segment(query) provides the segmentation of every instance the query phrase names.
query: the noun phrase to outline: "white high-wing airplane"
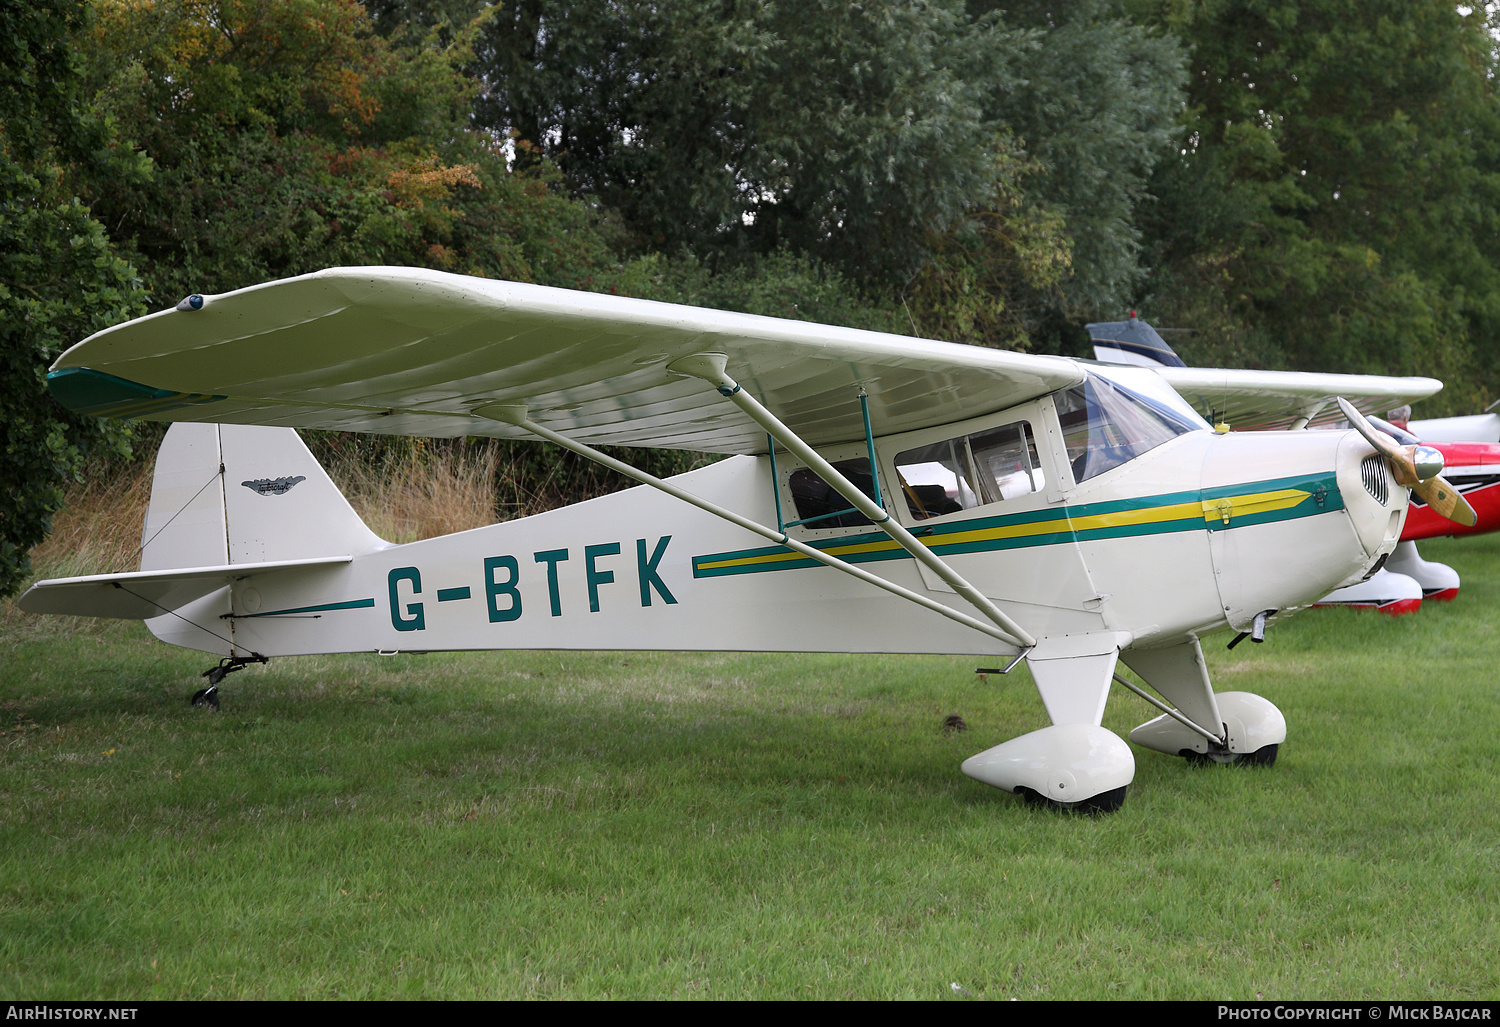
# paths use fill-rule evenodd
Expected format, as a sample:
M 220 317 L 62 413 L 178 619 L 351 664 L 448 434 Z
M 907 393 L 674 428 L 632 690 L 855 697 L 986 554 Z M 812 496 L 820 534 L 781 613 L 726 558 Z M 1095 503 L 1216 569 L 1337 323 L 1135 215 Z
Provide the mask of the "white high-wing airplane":
M 1135 772 L 1131 747 L 1100 724 L 1112 682 L 1118 680 L 1163 711 L 1129 734 L 1137 745 L 1198 759 L 1271 763 L 1287 733 L 1283 715 L 1264 697 L 1212 690 L 1198 638 L 1227 624 L 1259 640 L 1268 620 L 1363 576 L 1397 544 L 1409 497 L 1398 476 L 1442 479 L 1408 452 L 1384 455 L 1356 431 L 1218 433 L 1153 372 L 412 269 L 340 268 L 215 296 L 190 296 L 175 308 L 105 330 L 67 350 L 48 378 L 62 404 L 90 414 L 176 421 L 158 455 L 140 571 L 38 582 L 19 601 L 30 612 L 144 619 L 158 639 L 222 656 L 208 693 L 233 669 L 276 656 L 319 653 L 499 649 L 662 649 L 970 654 L 1011 667 L 1026 659 L 1052 724 L 973 755 L 961 769 L 982 782 L 1058 806 L 1117 809 Z M 366 528 L 298 438 L 295 427 L 422 435 L 544 438 L 626 473 L 647 485 L 547 513 L 407 545 L 388 545 Z M 1263 380 L 1247 384 L 1267 407 L 1344 393 L 1375 410 L 1437 391 L 1436 380 L 1301 376 L 1289 399 Z M 655 479 L 592 448 L 604 444 L 728 453 L 731 458 L 669 480 Z M 1115 674 L 1121 660 L 1165 698 L 1162 703 Z

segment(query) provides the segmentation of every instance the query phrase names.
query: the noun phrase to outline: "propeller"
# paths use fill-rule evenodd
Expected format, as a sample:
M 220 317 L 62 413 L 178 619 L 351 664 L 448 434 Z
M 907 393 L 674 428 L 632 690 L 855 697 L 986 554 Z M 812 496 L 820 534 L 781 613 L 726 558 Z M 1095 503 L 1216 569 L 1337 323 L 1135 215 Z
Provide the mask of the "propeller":
M 1387 458 L 1397 483 L 1410 489 L 1436 512 L 1457 524 L 1468 527 L 1477 523 L 1477 513 L 1451 484 L 1441 477 L 1444 461 L 1441 453 L 1431 447 L 1418 444 L 1401 445 L 1394 438 L 1378 429 L 1346 399 L 1337 396 L 1339 407 L 1354 428 L 1378 451 Z

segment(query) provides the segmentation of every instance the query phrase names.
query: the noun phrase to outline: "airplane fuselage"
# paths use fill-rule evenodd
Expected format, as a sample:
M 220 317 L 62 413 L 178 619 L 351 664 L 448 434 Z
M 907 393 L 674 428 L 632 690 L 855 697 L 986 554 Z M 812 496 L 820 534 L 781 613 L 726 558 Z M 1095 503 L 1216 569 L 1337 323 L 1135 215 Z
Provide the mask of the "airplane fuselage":
M 372 544 L 344 564 L 258 573 L 147 624 L 162 640 L 211 652 L 283 655 L 360 651 L 416 651 L 527 648 L 961 653 L 1006 656 L 1016 648 L 937 616 L 644 486 L 558 510 L 407 545 Z M 946 513 L 918 509 L 902 493 L 902 454 L 930 450 L 932 431 L 875 439 L 882 502 L 920 539 L 1046 645 L 1074 636 L 1112 636 L 1118 648 L 1167 645 L 1229 623 L 1241 629 L 1262 611 L 1293 609 L 1362 574 L 1396 543 L 1406 492 L 1390 483 L 1383 502 L 1364 486 L 1360 469 L 1370 450 L 1354 433 L 1185 433 L 1076 485 L 1050 398 L 936 433 L 978 438 L 995 426 L 1027 421 L 1035 441 L 1032 491 Z M 330 533 L 317 531 L 326 499 L 315 480 L 278 491 L 253 484 L 296 477 L 299 444 L 280 429 L 225 428 L 222 449 L 200 445 L 197 461 L 225 461 L 230 563 L 329 555 Z M 684 489 L 767 524 L 794 519 L 800 467 L 782 455 L 773 478 L 771 457 L 734 457 L 672 479 Z M 959 610 L 964 602 L 880 530 L 869 523 L 827 527 L 815 522 L 787 530 L 789 535 Z M 860 443 L 827 452 L 830 460 L 868 458 Z M 201 477 L 188 467 L 178 474 L 187 488 Z

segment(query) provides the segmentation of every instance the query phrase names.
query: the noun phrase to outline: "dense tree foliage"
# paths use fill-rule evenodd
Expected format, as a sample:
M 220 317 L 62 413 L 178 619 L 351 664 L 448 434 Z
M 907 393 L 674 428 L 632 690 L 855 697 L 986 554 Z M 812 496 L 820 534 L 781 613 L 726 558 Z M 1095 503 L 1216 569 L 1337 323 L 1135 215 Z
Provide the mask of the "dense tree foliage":
M 1016 82 L 991 94 L 990 117 L 1011 128 L 1043 170 L 1028 183 L 1033 202 L 1058 212 L 1071 248 L 1071 275 L 1063 283 L 1068 302 L 1063 313 L 1077 315 L 1106 314 L 1119 309 L 1141 278 L 1139 230 L 1133 218 L 1153 167 L 1168 154 L 1179 131 L 1180 89 L 1185 78 L 1185 54 L 1176 37 L 1130 21 L 1104 0 L 1015 0 L 970 0 L 971 12 L 995 10 L 1029 42 L 1017 62 Z
M 1195 329 L 1181 341 L 1185 355 L 1203 362 L 1326 370 L 1432 374 L 1448 381 L 1442 404 L 1452 409 L 1472 409 L 1497 382 L 1490 355 L 1500 312 L 1500 214 L 1500 115 L 1494 90 L 1495 43 L 1484 11 L 1430 0 L 1321 0 L 1293 3 L 1282 0 L 1153 4 L 1156 14 L 1193 47 L 1183 142 L 1175 159 L 1163 163 L 1151 187 L 1157 199 L 1140 213 L 1151 237 L 1153 277 L 1139 301 L 1176 325 Z
M 488 86 L 477 107 L 479 121 L 557 159 L 572 188 L 619 212 L 639 248 L 690 251 L 715 269 L 786 246 L 834 265 L 886 302 L 903 301 L 924 332 L 980 343 L 1022 346 L 1048 317 L 1120 306 L 1140 275 L 1131 209 L 1171 133 L 1183 58 L 1174 40 L 1132 25 L 1099 2 L 1029 7 L 1015 14 L 957 1 L 789 4 L 688 0 L 630 3 L 520 0 L 486 23 L 476 65 Z
M 45 537 L 66 485 L 88 452 L 103 446 L 124 449 L 128 436 L 119 424 L 70 415 L 51 400 L 44 386 L 45 367 L 65 348 L 94 331 L 143 312 L 136 274 L 114 251 L 103 228 L 64 186 L 65 170 L 79 166 L 117 180 L 133 181 L 144 171 L 138 159 L 117 146 L 109 124 L 85 104 L 70 39 L 83 26 L 84 10 L 66 1 L 16 3 L 6 0 L 0 3 L 0 425 L 4 425 L 0 449 L 0 596 L 12 592 L 29 573 L 29 550 Z
M 99 0 L 92 45 L 93 87 L 124 135 L 154 161 L 155 175 L 133 187 L 94 190 L 94 209 L 136 260 L 159 307 L 189 292 L 216 292 L 334 265 L 401 264 L 576 286 L 611 258 L 589 210 L 553 189 L 554 171 L 542 164 L 513 175 L 491 139 L 465 130 L 474 84 L 461 73 L 471 32 L 459 34 L 446 45 L 394 47 L 374 31 L 365 10 L 352 0 L 283 0 L 274 4 L 233 0 L 182 0 L 176 3 Z
M 769 251 L 785 245 L 824 257 L 854 273 L 900 282 L 918 266 L 928 233 L 951 227 L 970 206 L 990 199 L 1012 142 L 984 117 L 987 69 L 1004 63 L 990 22 L 971 22 L 958 2 L 849 4 L 834 0 L 789 4 L 683 1 L 620 3 L 522 0 L 505 8 L 485 26 L 479 60 L 492 87 L 479 106 L 482 123 L 524 138 L 556 156 L 571 184 L 621 213 L 646 247 Z

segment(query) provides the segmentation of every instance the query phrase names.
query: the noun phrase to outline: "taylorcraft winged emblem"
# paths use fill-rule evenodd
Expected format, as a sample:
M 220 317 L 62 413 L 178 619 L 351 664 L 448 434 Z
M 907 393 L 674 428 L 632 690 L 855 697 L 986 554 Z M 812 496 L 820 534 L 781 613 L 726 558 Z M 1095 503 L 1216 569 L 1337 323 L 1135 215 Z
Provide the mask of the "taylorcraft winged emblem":
M 299 483 L 307 479 L 301 475 L 292 477 L 284 477 L 273 479 L 259 479 L 240 482 L 241 485 L 261 495 L 284 495 Z

